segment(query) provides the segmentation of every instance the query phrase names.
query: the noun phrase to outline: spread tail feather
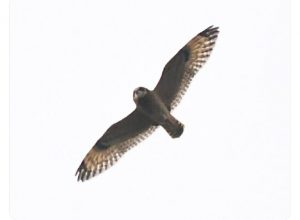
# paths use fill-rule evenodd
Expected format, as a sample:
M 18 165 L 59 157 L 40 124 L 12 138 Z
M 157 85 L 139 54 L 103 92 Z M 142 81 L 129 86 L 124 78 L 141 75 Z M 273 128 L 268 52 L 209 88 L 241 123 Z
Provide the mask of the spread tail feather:
M 168 133 L 172 138 L 176 138 L 181 136 L 183 132 L 184 128 L 184 125 L 181 123 L 175 118 L 171 115 L 170 116 L 167 120 L 166 120 L 164 124 L 162 124 L 163 127 Z

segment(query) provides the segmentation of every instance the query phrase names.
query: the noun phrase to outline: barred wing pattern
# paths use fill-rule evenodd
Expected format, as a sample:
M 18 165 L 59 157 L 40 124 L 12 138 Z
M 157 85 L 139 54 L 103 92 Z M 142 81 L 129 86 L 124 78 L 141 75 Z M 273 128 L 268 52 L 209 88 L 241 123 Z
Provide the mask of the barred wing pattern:
M 84 181 L 90 179 L 96 175 L 101 173 L 110 167 L 117 162 L 122 155 L 147 137 L 154 132 L 157 126 L 153 124 L 139 112 L 136 110 L 129 115 L 125 118 L 117 123 L 111 126 L 105 133 L 97 142 L 87 154 L 78 169 L 75 175 L 78 175 L 78 181 Z
M 204 64 L 210 55 L 215 44 L 219 32 L 218 27 L 210 26 L 196 36 L 185 45 L 166 65 L 164 69 L 161 77 L 157 85 L 154 90 L 161 98 L 170 110 L 174 109 L 180 102 L 182 98 L 190 84 L 194 76 Z

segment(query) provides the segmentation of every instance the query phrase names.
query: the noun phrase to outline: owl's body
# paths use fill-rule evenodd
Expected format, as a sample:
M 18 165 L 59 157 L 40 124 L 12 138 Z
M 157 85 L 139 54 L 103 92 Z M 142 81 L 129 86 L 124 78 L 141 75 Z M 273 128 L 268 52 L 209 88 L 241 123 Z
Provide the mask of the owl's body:
M 192 79 L 198 71 L 204 64 L 209 56 L 214 46 L 219 32 L 217 27 L 210 26 L 190 40 L 184 47 L 180 49 L 170 61 L 165 66 L 161 77 L 155 88 L 151 91 L 142 87 L 135 89 L 133 95 L 134 102 L 136 103 L 136 109 L 123 119 L 110 126 L 99 140 L 95 144 L 87 154 L 77 170 L 76 175 L 78 174 L 78 180 L 84 181 L 102 172 L 119 160 L 120 157 L 131 148 L 150 135 L 158 126 L 162 126 L 169 134 L 173 138 L 179 137 L 183 132 L 183 124 L 178 121 L 171 113 L 171 112 L 179 103 L 189 86 Z
M 134 100 L 136 104 L 136 110 L 139 111 L 146 117 L 152 121 L 153 125 L 160 125 L 168 132 L 171 137 L 176 138 L 180 136 L 182 134 L 183 130 L 183 125 L 171 115 L 170 111 L 160 97 L 155 91 L 151 91 L 145 88 L 141 87 L 140 87 L 134 90 Z

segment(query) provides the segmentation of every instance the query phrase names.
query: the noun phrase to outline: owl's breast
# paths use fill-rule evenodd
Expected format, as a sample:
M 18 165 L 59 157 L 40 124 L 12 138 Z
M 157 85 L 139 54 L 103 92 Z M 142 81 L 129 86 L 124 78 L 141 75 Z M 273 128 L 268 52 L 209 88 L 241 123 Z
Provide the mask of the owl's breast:
M 152 91 L 148 93 L 150 94 L 145 95 L 144 97 L 140 98 L 137 104 L 137 108 L 142 111 L 145 115 L 153 120 L 158 123 L 159 123 L 165 120 L 169 115 L 170 114 L 169 111 L 166 106 L 158 96 Z

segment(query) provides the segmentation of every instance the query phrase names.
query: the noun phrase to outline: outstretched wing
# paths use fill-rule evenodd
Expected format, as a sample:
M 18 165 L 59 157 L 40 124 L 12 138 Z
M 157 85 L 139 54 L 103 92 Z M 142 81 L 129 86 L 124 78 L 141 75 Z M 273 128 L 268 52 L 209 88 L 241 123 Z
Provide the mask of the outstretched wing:
M 200 33 L 191 40 L 169 61 L 164 68 L 162 75 L 157 85 L 154 90 L 160 97 L 163 101 L 170 109 L 174 109 L 179 103 L 182 97 L 185 93 L 193 77 L 204 64 L 208 58 L 215 44 L 219 32 L 217 27 L 210 26 L 206 29 Z
M 142 113 L 137 110 L 135 110 L 126 117 L 120 121 L 112 125 L 96 143 L 92 148 L 87 154 L 78 169 L 75 175 L 78 175 L 78 180 L 84 181 L 89 179 L 109 168 L 111 166 L 127 151 L 134 146 L 151 134 L 157 126 L 151 121 L 142 115 Z

